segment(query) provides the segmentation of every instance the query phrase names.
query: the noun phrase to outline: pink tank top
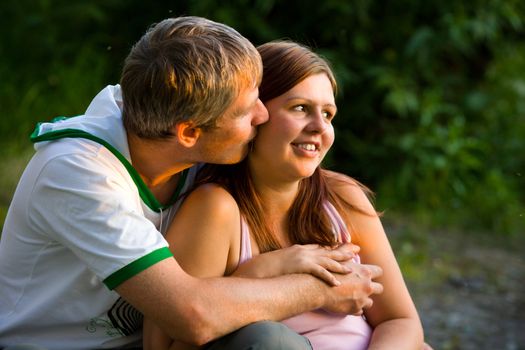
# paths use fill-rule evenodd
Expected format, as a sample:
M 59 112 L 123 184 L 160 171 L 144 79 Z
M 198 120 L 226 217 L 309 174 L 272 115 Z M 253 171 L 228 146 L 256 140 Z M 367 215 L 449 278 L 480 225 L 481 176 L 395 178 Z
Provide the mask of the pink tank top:
M 367 349 L 371 337 L 372 331 L 370 326 L 366 321 L 364 317 L 360 316 L 334 314 L 324 310 L 320 309 L 304 313 L 282 321 L 286 325 L 298 333 L 308 338 L 312 345 L 314 350 L 362 350 Z M 344 222 L 335 208 L 330 202 L 324 202 L 323 206 L 331 220 L 334 233 L 340 242 L 350 242 L 350 235 Z M 241 217 L 241 248 L 239 265 L 252 258 L 249 228 L 245 220 Z M 356 257 L 356 262 L 359 262 L 359 257 Z

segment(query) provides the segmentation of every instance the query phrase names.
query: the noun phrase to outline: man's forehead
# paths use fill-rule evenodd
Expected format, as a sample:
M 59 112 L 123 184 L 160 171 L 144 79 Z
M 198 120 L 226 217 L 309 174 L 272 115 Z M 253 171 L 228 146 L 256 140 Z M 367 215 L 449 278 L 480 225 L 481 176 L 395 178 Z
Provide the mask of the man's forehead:
M 234 114 L 234 115 L 240 113 L 245 112 L 253 107 L 256 103 L 259 97 L 258 86 L 253 87 L 247 87 L 241 90 L 239 94 L 233 103 L 230 107 L 228 112 Z

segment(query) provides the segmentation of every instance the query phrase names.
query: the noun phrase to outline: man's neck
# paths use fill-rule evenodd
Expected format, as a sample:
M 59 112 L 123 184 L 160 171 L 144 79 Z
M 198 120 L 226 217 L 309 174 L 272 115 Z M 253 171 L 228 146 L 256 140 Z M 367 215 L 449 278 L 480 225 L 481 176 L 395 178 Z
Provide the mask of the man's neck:
M 171 199 L 178 183 L 180 173 L 194 164 L 177 155 L 182 153 L 177 147 L 176 141 L 172 140 L 156 140 L 144 139 L 128 132 L 128 143 L 132 164 L 139 174 L 146 185 L 157 199 L 161 203 L 165 204 Z

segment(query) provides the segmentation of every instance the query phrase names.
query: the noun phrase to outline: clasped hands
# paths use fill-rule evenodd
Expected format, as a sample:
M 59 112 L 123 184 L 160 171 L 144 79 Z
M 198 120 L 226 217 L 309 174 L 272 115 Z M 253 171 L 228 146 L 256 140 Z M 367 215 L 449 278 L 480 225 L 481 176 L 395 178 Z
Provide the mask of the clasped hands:
M 373 280 L 382 275 L 382 270 L 379 266 L 360 264 L 356 262 L 356 256 L 360 248 L 352 243 L 344 243 L 334 247 L 323 247 L 316 244 L 301 245 L 297 244 L 289 247 L 257 255 L 240 266 L 234 275 L 247 277 L 264 278 L 279 276 L 284 274 L 307 273 L 313 275 L 332 287 L 327 294 L 327 301 L 323 308 L 333 312 L 359 315 L 363 313 L 363 309 L 370 308 L 373 303 L 371 296 L 382 292 L 383 286 Z

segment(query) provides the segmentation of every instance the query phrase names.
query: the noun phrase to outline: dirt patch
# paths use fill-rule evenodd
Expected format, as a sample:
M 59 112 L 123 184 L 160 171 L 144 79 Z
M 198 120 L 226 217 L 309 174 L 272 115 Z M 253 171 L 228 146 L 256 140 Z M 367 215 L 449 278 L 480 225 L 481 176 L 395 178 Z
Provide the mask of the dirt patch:
M 427 341 L 437 350 L 450 350 L 491 349 L 512 350 L 525 349 L 525 257 L 523 239 L 500 239 L 496 241 L 486 234 L 466 234 L 454 232 L 433 232 L 423 237 L 399 227 L 395 227 L 388 230 L 399 260 L 422 320 Z

